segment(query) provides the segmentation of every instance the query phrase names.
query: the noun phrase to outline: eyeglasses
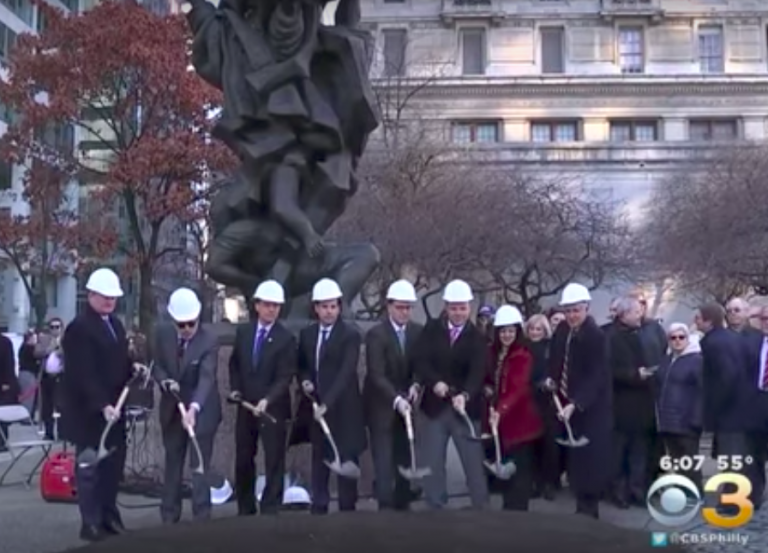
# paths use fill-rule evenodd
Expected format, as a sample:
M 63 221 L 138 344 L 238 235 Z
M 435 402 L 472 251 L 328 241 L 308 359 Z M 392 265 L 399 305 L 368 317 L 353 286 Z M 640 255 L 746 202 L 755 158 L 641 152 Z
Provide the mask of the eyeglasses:
M 669 341 L 685 341 L 687 337 L 683 335 L 677 335 L 673 336 L 669 336 Z
M 179 329 L 191 329 L 195 327 L 197 323 L 196 321 L 193 321 L 189 322 L 177 322 L 176 325 Z

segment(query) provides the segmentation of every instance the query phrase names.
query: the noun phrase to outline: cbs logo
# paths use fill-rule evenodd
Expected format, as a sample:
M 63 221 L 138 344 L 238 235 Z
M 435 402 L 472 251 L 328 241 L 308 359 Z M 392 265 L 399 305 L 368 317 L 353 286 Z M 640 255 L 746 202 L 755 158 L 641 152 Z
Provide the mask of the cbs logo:
M 729 529 L 741 527 L 750 521 L 754 512 L 754 506 L 749 498 L 752 488 L 750 481 L 743 475 L 736 473 L 720 473 L 709 478 L 704 486 L 703 492 L 717 495 L 720 505 L 738 509 L 737 513 L 728 516 L 718 513 L 715 507 L 703 507 L 702 495 L 694 483 L 688 478 L 679 474 L 671 474 L 660 477 L 650 487 L 647 497 L 647 509 L 653 519 L 664 526 L 675 527 L 682 526 L 693 520 L 700 511 L 704 520 L 714 527 Z M 736 486 L 736 491 L 728 493 L 720 492 L 724 485 Z

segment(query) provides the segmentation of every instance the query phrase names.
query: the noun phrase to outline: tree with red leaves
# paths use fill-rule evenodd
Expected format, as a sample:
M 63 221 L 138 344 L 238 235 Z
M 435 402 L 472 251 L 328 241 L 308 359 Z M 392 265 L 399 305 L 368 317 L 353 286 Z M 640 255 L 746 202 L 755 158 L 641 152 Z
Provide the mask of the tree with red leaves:
M 48 306 L 48 292 L 62 275 L 69 273 L 84 260 L 80 258 L 86 245 L 91 254 L 101 255 L 114 247 L 110 233 L 104 231 L 98 220 L 92 225 L 78 225 L 77 214 L 67 203 L 63 174 L 42 164 L 34 164 L 24 175 L 24 197 L 27 209 L 22 213 L 13 214 L 9 208 L 0 212 L 0 250 L 4 255 L 7 263 L 16 270 L 27 293 L 36 324 L 38 328 L 46 322 Z
M 38 5 L 48 25 L 40 36 L 22 35 L 9 59 L 6 83 L 0 83 L 0 98 L 20 115 L 3 138 L 5 157 L 23 165 L 33 160 L 64 173 L 88 188 L 89 202 L 102 217 L 120 213 L 111 231 L 116 237 L 115 259 L 103 262 L 120 262 L 125 276 L 138 276 L 140 326 L 146 329 L 154 319 L 156 307 L 153 279 L 157 265 L 167 256 L 183 252 L 185 245 L 176 232 L 188 217 L 188 211 L 199 199 L 200 182 L 205 182 L 211 172 L 223 169 L 231 164 L 230 153 L 216 141 L 210 140 L 211 113 L 219 104 L 219 94 L 188 69 L 188 31 L 182 16 L 157 16 L 132 1 L 107 1 L 80 15 L 68 16 L 41 1 Z M 40 130 L 54 125 L 69 125 L 76 130 L 77 146 L 72 150 L 52 149 L 39 139 Z M 78 227 L 90 226 L 94 221 L 93 213 L 80 213 Z M 44 184 L 29 180 L 32 197 L 43 193 Z

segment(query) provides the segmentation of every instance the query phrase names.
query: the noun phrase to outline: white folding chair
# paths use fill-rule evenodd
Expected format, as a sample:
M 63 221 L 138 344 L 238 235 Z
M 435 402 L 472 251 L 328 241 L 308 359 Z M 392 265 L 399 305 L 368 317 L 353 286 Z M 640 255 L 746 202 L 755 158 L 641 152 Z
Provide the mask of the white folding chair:
M 52 448 L 55 444 L 54 440 L 37 439 L 12 441 L 10 434 L 10 428 L 14 425 L 22 425 L 32 421 L 29 411 L 22 405 L 11 405 L 9 406 L 0 406 L 0 429 L 0 433 L 3 437 L 11 457 L 11 462 L 0 477 L 0 485 L 3 485 L 5 478 L 19 461 L 28 453 L 39 450 L 42 454 L 30 473 L 24 483 L 28 487 L 45 460 L 49 457 Z

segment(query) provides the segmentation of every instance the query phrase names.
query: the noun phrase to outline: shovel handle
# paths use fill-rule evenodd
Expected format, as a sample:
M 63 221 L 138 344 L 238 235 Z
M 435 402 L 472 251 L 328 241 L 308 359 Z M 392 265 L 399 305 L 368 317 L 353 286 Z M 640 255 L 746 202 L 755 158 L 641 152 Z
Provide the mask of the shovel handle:
M 575 443 L 575 439 L 573 435 L 572 429 L 569 421 L 561 418 L 562 421 L 568 435 L 569 440 L 571 443 Z M 557 392 L 553 391 L 553 399 L 557 409 L 560 416 L 563 412 L 563 406 L 557 394 Z
M 182 424 L 184 425 L 185 429 L 190 437 L 193 438 L 195 437 L 195 432 L 192 427 L 187 425 L 184 421 L 186 417 L 188 412 L 183 403 L 180 400 L 177 404 L 177 408 L 182 418 Z
M 414 441 L 415 438 L 414 433 L 413 422 L 411 413 L 407 411 L 407 413 L 403 415 L 404 420 L 406 428 L 407 437 L 410 442 Z
M 494 443 L 496 462 L 497 467 L 501 465 L 501 446 L 500 441 L 498 424 L 498 420 L 489 419 L 489 424 L 491 431 Z

